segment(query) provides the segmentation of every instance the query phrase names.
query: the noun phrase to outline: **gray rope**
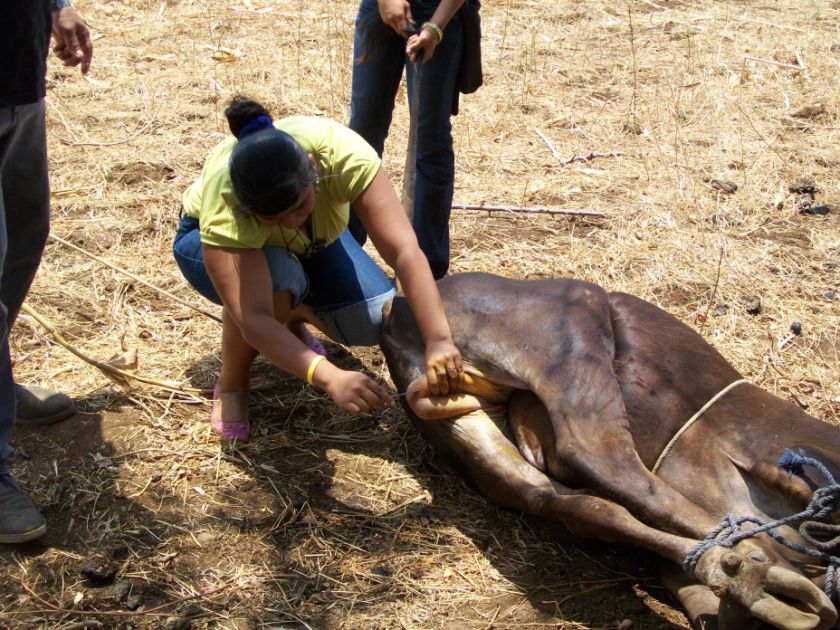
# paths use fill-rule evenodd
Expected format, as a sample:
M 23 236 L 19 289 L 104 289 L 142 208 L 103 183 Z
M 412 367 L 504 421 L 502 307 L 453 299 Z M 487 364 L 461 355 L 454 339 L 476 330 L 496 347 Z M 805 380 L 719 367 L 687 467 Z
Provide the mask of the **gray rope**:
M 840 550 L 840 525 L 828 522 L 834 512 L 840 508 L 840 487 L 826 466 L 817 460 L 785 448 L 784 454 L 778 463 L 791 474 L 802 475 L 804 465 L 815 467 L 828 483 L 814 492 L 806 509 L 800 513 L 766 523 L 754 516 L 735 517 L 732 513 L 728 513 L 717 527 L 690 551 L 683 563 L 683 570 L 692 577 L 700 559 L 705 552 L 716 546 L 731 548 L 743 540 L 765 532 L 781 544 L 795 551 L 812 557 L 827 565 L 825 591 L 828 596 L 836 602 L 840 602 L 840 583 L 838 573 L 840 557 L 831 554 Z M 797 526 L 801 536 L 810 546 L 794 543 L 775 531 L 780 526 Z M 830 540 L 817 540 L 814 535 L 834 535 Z M 750 529 L 741 529 L 746 522 L 758 526 Z

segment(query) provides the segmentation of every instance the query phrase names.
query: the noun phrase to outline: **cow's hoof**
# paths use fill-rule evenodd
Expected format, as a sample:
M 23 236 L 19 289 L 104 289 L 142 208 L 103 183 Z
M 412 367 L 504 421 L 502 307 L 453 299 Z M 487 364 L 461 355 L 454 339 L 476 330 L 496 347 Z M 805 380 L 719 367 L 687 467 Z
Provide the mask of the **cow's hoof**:
M 705 553 L 698 564 L 695 575 L 715 593 L 732 613 L 739 609 L 755 618 L 782 630 L 824 630 L 832 627 L 837 620 L 837 612 L 826 594 L 803 575 L 773 563 L 766 552 L 753 541 L 740 542 L 734 549 L 715 547 Z M 719 619 L 720 628 L 731 627 L 743 628 L 742 621 L 733 622 L 740 616 L 722 614 Z

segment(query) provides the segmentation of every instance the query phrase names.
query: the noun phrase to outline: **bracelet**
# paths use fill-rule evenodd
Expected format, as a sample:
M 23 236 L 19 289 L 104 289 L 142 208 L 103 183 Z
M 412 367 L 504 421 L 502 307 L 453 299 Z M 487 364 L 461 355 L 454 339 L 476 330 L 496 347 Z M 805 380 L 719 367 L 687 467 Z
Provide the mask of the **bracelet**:
M 439 45 L 442 42 L 443 38 L 443 31 L 438 25 L 431 21 L 427 21 L 421 25 L 421 29 L 425 29 L 427 28 L 432 30 L 437 36 Z
M 71 6 L 70 0 L 50 0 L 50 7 L 52 11 L 56 11 Z
M 309 366 L 307 373 L 306 380 L 310 385 L 314 385 L 313 380 L 314 373 L 316 368 L 319 364 L 325 357 L 322 355 L 317 355 L 312 361 Z

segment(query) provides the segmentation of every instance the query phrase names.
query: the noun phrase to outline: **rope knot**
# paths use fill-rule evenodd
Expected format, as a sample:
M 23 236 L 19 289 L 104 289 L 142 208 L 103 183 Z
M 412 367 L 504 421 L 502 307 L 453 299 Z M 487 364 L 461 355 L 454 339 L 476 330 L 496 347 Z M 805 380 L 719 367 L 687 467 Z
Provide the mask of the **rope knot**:
M 804 465 L 815 467 L 829 483 L 814 491 L 807 507 L 803 512 L 766 523 L 755 517 L 749 516 L 736 517 L 731 513 L 726 514 L 719 525 L 689 551 L 683 563 L 683 570 L 692 576 L 702 555 L 713 546 L 734 547 L 738 542 L 765 532 L 779 543 L 795 551 L 815 558 L 826 565 L 825 593 L 836 602 L 840 602 L 840 558 L 831 554 L 840 544 L 840 525 L 829 522 L 840 506 L 840 487 L 826 466 L 817 460 L 786 448 L 778 463 L 791 475 L 804 475 Z M 782 526 L 798 526 L 801 537 L 809 547 L 790 541 L 775 530 Z M 753 523 L 758 526 L 748 530 L 741 529 L 741 525 L 747 522 Z
M 782 457 L 778 460 L 778 465 L 787 471 L 790 476 L 796 475 L 800 476 L 804 475 L 804 466 L 807 462 L 805 457 L 801 450 L 798 453 L 791 449 L 786 448 L 783 453 Z

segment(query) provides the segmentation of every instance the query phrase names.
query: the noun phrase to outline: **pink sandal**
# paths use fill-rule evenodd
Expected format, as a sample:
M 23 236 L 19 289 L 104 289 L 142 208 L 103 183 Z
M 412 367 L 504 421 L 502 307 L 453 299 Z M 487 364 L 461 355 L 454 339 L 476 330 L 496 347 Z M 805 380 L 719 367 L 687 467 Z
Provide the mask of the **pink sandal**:
M 231 421 L 213 420 L 211 411 L 211 425 L 214 431 L 224 439 L 241 443 L 245 443 L 249 441 L 250 437 L 250 423 L 248 419 L 236 421 Z M 218 390 L 218 383 L 213 388 L 213 408 L 219 399 Z

